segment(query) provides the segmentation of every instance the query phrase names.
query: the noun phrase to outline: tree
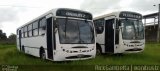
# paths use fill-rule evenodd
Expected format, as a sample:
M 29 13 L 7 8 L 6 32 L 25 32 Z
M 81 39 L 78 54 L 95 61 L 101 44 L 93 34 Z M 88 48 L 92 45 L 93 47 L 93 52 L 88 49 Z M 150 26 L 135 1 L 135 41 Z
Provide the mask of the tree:
M 8 39 L 11 40 L 15 41 L 16 39 L 16 34 L 11 33 L 13 34 L 9 35 Z
M 3 33 L 1 29 L 0 32 L 0 40 L 6 40 L 7 38 L 6 33 Z
M 2 33 L 4 32 L 0 29 L 0 40 L 6 40 L 7 38 L 6 33 Z

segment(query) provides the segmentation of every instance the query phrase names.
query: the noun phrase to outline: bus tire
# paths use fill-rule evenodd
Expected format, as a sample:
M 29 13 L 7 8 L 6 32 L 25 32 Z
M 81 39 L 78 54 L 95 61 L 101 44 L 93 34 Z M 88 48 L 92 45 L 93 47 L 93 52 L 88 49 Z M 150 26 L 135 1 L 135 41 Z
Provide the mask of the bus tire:
M 24 52 L 25 54 L 25 49 L 23 44 L 22 48 L 22 52 Z
M 40 50 L 40 58 L 44 60 L 46 59 L 46 55 L 43 47 L 41 47 Z
M 96 44 L 96 55 L 101 55 L 102 54 L 102 50 L 100 45 L 98 44 Z

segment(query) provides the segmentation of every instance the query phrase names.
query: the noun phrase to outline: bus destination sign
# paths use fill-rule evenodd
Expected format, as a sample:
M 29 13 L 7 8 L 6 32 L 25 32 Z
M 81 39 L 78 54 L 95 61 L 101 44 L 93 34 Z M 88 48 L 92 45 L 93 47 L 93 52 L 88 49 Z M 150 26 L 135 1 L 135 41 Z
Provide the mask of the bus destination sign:
M 142 15 L 137 13 L 129 12 L 121 12 L 120 15 L 120 17 L 125 18 L 131 18 L 138 19 L 142 19 Z
M 70 12 L 66 12 L 66 16 L 77 17 L 85 18 L 85 14 L 79 13 Z
M 92 15 L 90 13 L 78 11 L 65 9 L 61 9 L 57 11 L 56 15 L 59 16 L 72 17 L 79 18 L 88 19 L 92 20 Z

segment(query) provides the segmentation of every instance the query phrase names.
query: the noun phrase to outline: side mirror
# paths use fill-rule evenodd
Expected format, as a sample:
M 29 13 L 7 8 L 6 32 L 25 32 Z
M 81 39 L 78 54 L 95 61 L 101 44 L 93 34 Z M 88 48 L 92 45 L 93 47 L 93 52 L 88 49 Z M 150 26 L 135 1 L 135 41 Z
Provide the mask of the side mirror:
M 113 23 L 112 26 L 114 30 L 115 28 L 114 24 Z
M 59 29 L 55 28 L 54 32 L 55 34 L 58 30 Z
M 102 30 L 102 29 L 101 25 L 99 28 L 98 26 L 98 30 Z
M 97 32 L 101 32 L 103 30 L 103 26 L 98 26 L 100 27 L 97 27 L 96 31 L 97 29 Z
M 122 26 L 119 26 L 119 29 L 122 29 Z
M 122 29 L 124 27 L 120 26 L 119 25 L 119 29 Z
M 124 23 L 121 23 L 123 24 L 119 27 L 123 28 L 124 27 Z
M 56 24 L 55 23 L 54 28 L 58 28 L 58 26 L 60 25 Z
M 55 24 L 54 27 L 54 33 L 56 33 L 58 29 L 58 24 Z

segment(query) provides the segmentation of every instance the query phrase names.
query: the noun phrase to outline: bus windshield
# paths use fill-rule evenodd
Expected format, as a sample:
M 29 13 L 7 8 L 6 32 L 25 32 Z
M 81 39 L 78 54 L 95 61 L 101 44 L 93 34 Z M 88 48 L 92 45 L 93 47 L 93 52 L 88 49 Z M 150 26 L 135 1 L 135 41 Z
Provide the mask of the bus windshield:
M 91 21 L 80 20 L 74 19 L 63 18 L 59 18 L 58 17 L 57 22 L 59 25 L 59 32 L 60 42 L 63 44 L 82 44 L 86 43 L 87 44 L 94 43 L 94 38 L 95 40 L 94 35 L 94 31 L 93 26 Z
M 144 39 L 144 28 L 143 24 L 141 20 L 137 20 L 125 19 L 121 19 L 121 23 L 123 27 L 122 30 L 122 38 L 127 40 L 138 39 L 136 40 L 143 39 Z

